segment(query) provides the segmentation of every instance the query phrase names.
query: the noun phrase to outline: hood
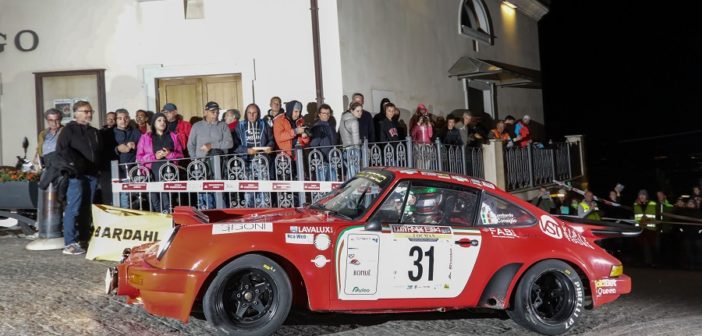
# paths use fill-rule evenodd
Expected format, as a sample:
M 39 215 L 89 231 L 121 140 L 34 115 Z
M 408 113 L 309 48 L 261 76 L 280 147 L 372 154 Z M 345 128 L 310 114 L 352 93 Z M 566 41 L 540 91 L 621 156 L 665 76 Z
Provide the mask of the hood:
M 349 111 L 347 111 L 343 113 L 341 119 L 345 122 L 349 120 L 356 119 L 356 117 Z

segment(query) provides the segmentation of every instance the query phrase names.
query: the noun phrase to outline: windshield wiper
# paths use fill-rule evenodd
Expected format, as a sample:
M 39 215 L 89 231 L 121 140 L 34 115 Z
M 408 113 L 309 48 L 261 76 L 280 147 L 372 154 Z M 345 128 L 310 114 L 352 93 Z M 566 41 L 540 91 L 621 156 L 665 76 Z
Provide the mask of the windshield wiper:
M 332 210 L 328 209 L 325 208 L 325 211 L 327 211 L 333 215 L 349 220 L 353 220 L 353 218 L 345 214 L 343 214 L 336 210 Z

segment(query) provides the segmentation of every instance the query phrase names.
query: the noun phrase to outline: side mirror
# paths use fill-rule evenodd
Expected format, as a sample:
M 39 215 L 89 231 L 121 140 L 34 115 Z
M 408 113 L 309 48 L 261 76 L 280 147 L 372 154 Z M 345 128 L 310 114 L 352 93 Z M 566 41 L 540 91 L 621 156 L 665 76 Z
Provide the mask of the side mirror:
M 366 223 L 365 226 L 365 231 L 381 231 L 382 229 L 382 225 L 379 221 L 375 220 L 373 220 L 371 221 Z

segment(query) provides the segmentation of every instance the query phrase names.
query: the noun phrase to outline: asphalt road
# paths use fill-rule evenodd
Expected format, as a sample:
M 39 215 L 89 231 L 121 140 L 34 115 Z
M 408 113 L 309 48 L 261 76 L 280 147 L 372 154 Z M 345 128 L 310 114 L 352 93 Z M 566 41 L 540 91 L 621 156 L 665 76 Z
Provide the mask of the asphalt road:
M 115 263 L 89 261 L 80 256 L 64 256 L 60 250 L 35 252 L 23 249 L 28 241 L 6 232 L 0 232 L 0 323 L 0 335 L 208 335 L 214 332 L 203 319 L 192 319 L 188 325 L 178 321 L 150 316 L 139 306 L 126 305 L 123 299 L 102 294 L 105 268 Z M 671 270 L 628 268 L 624 271 L 633 278 L 633 293 L 597 310 L 589 311 L 569 335 L 702 335 L 702 272 Z M 504 313 L 488 310 L 424 314 L 395 314 L 361 315 L 323 314 L 304 312 L 294 312 L 277 335 L 442 335 L 532 335 L 508 319 Z

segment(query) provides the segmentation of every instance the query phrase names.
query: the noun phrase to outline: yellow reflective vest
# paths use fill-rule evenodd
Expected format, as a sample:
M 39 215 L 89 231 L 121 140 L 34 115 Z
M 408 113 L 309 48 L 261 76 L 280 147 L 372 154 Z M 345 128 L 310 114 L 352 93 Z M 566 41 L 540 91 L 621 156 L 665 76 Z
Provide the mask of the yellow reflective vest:
M 656 208 L 657 204 L 653 201 L 649 201 L 645 206 L 637 202 L 633 204 L 634 219 L 638 228 L 642 220 L 645 215 L 647 220 L 656 220 Z M 657 224 L 653 223 L 646 223 L 645 229 L 653 231 L 657 231 Z
M 600 217 L 599 211 L 592 211 L 583 218 L 594 220 L 601 220 L 601 215 Z M 584 201 L 579 202 L 579 207 L 582 208 L 582 212 L 584 213 L 588 213 L 591 209 L 590 205 Z

